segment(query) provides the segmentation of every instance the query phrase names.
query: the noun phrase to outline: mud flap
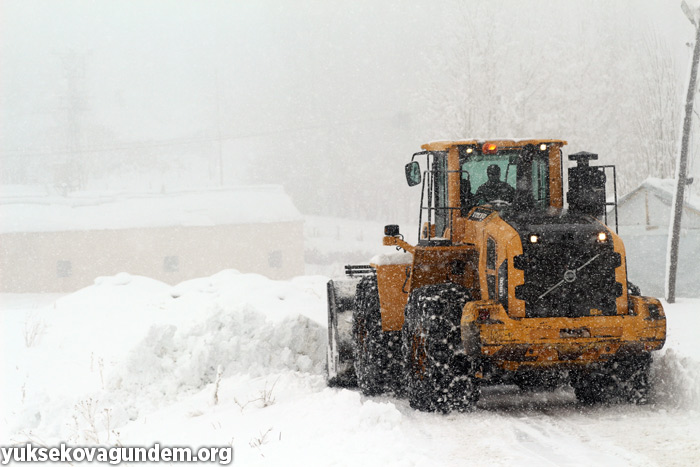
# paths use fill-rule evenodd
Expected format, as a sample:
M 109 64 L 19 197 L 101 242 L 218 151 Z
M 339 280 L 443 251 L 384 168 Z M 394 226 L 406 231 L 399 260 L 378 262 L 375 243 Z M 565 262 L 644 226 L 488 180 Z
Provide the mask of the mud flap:
M 327 285 L 328 309 L 328 334 L 327 357 L 327 377 L 329 386 L 346 387 L 358 386 L 354 368 L 352 336 L 352 324 L 355 290 L 360 278 L 350 278 L 340 280 L 330 280 Z

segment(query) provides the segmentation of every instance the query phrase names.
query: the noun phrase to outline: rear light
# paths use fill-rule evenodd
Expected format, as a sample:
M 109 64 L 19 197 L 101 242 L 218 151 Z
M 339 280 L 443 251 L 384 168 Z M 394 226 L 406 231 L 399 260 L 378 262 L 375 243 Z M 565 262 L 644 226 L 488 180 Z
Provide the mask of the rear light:
M 644 319 L 648 321 L 661 320 L 665 319 L 665 314 L 664 316 L 663 310 L 658 304 L 654 303 L 648 303 L 647 301 L 646 305 L 648 314 Z
M 490 319 L 490 310 L 488 309 L 479 309 L 478 312 L 478 321 L 489 321 Z
M 655 304 L 648 304 L 648 307 L 649 317 L 654 320 L 662 318 L 659 311 L 659 307 Z

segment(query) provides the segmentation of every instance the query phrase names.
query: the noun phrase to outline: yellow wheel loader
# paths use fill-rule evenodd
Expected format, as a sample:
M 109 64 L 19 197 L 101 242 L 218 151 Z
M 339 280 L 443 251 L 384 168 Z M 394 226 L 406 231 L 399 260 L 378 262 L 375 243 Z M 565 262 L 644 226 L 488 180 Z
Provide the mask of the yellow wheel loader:
M 346 266 L 346 278 L 328 283 L 329 324 L 328 384 L 359 387 L 364 394 L 392 393 L 408 397 L 411 407 L 426 411 L 472 410 L 478 402 L 481 384 L 516 384 L 524 390 L 570 384 L 582 404 L 619 399 L 643 404 L 649 397 L 651 353 L 664 347 L 667 321 L 660 301 L 643 295 L 628 281 L 624 243 L 606 221 L 614 215 L 617 226 L 615 166 L 592 166 L 598 155 L 584 152 L 567 156 L 576 164 L 568 169 L 567 208 L 564 203 L 562 149 L 566 141 L 546 140 L 469 140 L 428 143 L 405 167 L 409 186 L 422 185 L 418 245 L 406 243 L 397 225 L 386 225 L 382 244 L 396 247 L 398 253 L 376 256 L 370 265 Z M 606 186 L 613 184 L 614 201 L 607 202 Z

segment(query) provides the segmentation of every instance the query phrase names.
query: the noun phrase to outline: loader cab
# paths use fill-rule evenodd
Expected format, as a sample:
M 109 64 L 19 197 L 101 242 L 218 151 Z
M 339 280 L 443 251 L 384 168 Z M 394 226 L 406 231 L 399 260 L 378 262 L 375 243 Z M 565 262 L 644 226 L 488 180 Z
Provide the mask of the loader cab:
M 549 159 L 546 146 L 538 150 L 532 144 L 522 149 L 517 148 L 500 150 L 492 142 L 481 146 L 475 145 L 464 146 L 459 149 L 460 183 L 460 208 L 462 216 L 466 216 L 471 209 L 480 205 L 489 205 L 499 210 L 511 208 L 517 210 L 543 210 L 549 207 Z
M 423 146 L 424 151 L 416 154 L 406 168 L 407 183 L 412 186 L 422 183 L 419 239 L 433 243 L 451 243 L 458 219 L 468 217 L 473 209 L 480 206 L 513 212 L 541 211 L 563 207 L 561 152 L 560 147 L 566 142 L 560 141 L 530 141 L 518 142 L 501 140 L 488 142 L 468 141 L 431 143 Z M 425 160 L 426 170 L 421 174 L 418 160 Z

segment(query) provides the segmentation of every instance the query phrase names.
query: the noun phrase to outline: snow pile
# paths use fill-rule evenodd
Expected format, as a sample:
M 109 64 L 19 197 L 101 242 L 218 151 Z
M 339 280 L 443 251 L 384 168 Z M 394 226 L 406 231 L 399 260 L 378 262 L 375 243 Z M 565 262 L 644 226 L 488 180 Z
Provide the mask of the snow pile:
M 652 368 L 655 399 L 659 404 L 667 405 L 673 407 L 700 410 L 700 361 L 689 357 L 680 355 L 672 349 L 667 349 L 663 355 L 655 361 Z
M 667 340 L 664 349 L 655 355 L 652 371 L 656 403 L 667 407 L 694 410 L 700 410 L 700 342 L 697 338 L 697 331 L 700 327 L 700 301 L 691 299 L 681 299 L 675 304 L 671 305 L 665 302 L 663 304 L 667 317 Z
M 52 306 L 36 312 L 32 319 L 41 321 L 42 331 L 31 348 L 17 338 L 12 347 L 19 352 L 13 359 L 5 359 L 3 396 L 10 432 L 32 430 L 46 436 L 68 439 L 72 434 L 69 421 L 84 411 L 96 410 L 86 406 L 100 401 L 100 407 L 109 407 L 112 427 L 134 420 L 143 413 L 174 401 L 184 393 L 196 392 L 220 379 L 242 374 L 256 377 L 282 370 L 321 375 L 325 364 L 326 328 L 317 318 L 325 316 L 325 277 L 305 277 L 286 282 L 276 282 L 262 276 L 229 270 L 208 278 L 187 281 L 174 288 L 154 280 L 122 273 L 117 276 L 98 278 L 93 285 L 58 300 Z
M 369 428 L 381 427 L 387 429 L 392 429 L 400 424 L 402 420 L 402 414 L 396 408 L 394 404 L 390 402 L 384 403 L 377 403 L 369 400 L 360 407 L 359 414 L 362 426 Z
M 183 390 L 200 389 L 215 381 L 218 373 L 227 376 L 243 372 L 257 377 L 281 369 L 319 374 L 324 370 L 325 358 L 326 330 L 305 316 L 288 317 L 278 322 L 269 321 L 261 311 L 249 306 L 235 304 L 228 309 L 219 311 L 200 323 L 182 330 L 173 325 L 153 326 L 148 334 L 128 355 L 125 364 L 113 374 L 108 385 L 110 389 L 134 392 L 146 391 L 167 398 L 173 398 Z
M 100 388 L 107 371 L 123 358 L 124 351 L 134 346 L 143 336 L 144 328 L 171 318 L 165 305 L 172 300 L 169 293 L 170 286 L 152 279 L 122 273 L 116 276 L 96 279 L 96 284 L 58 299 L 50 306 L 35 310 L 28 315 L 7 314 L 2 316 L 3 344 L 12 351 L 13 359 L 3 358 L 4 389 L 14 391 L 3 393 L 3 399 L 11 406 L 18 394 L 15 387 L 26 386 L 25 398 L 31 399 L 33 395 L 44 394 L 55 396 L 63 396 Z

